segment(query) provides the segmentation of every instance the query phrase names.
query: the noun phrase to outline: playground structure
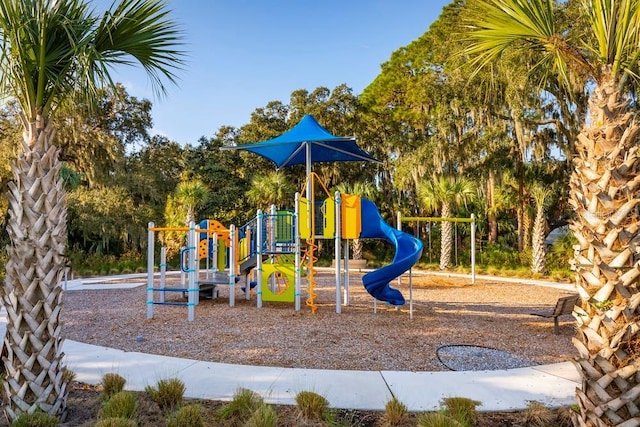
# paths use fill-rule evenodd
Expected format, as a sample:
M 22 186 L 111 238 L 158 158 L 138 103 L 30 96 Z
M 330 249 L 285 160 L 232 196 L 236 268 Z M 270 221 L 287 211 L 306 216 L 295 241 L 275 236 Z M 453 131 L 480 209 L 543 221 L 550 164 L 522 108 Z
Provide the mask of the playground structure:
M 471 283 L 474 284 L 476 276 L 476 259 L 475 255 L 476 233 L 476 218 L 473 213 L 470 218 L 464 218 L 450 217 L 446 218 L 442 217 L 417 217 L 411 216 L 403 217 L 401 212 L 397 212 L 397 228 L 402 231 L 402 223 L 407 223 L 414 222 L 418 225 L 417 230 L 420 230 L 419 223 L 427 223 L 429 226 L 428 238 L 429 250 L 431 247 L 431 223 L 451 222 L 456 225 L 454 243 L 456 246 L 456 258 L 457 256 L 457 223 L 470 223 L 470 255 L 471 277 Z
M 335 299 L 336 313 L 341 313 L 342 304 L 348 305 L 349 297 L 348 239 L 384 238 L 396 247 L 393 263 L 363 275 L 363 286 L 374 299 L 396 306 L 403 305 L 406 301 L 400 292 L 390 286 L 390 282 L 411 268 L 421 258 L 422 242 L 414 237 L 390 226 L 383 219 L 374 203 L 358 196 L 336 193 L 331 197 L 323 186 L 327 197 L 315 204 L 296 193 L 294 211 L 278 211 L 274 208 L 267 214 L 259 210 L 253 219 L 241 227 L 230 226 L 228 230 L 217 221 L 205 220 L 198 225 L 192 224 L 188 227 L 159 228 L 149 223 L 147 303 L 147 318 L 153 318 L 153 305 L 178 305 L 187 307 L 189 321 L 194 321 L 195 307 L 203 296 L 216 298 L 220 286 L 229 286 L 229 305 L 234 307 L 237 282 L 243 281 L 240 287 L 246 299 L 251 299 L 251 290 L 255 289 L 257 307 L 261 308 L 264 302 L 292 302 L 296 311 L 301 310 L 303 286 L 307 296 L 305 303 L 314 313 L 316 309 L 315 279 L 316 239 L 332 239 L 335 243 L 335 276 L 336 288 Z M 181 286 L 166 286 L 166 264 L 164 247 L 160 252 L 160 280 L 157 285 L 154 279 L 155 261 L 155 233 L 162 231 L 177 231 L 187 233 L 187 245 L 181 253 Z M 187 296 L 187 302 L 166 301 L 166 292 L 177 292 Z M 344 260 L 344 279 L 342 274 Z
M 226 282 L 230 289 L 230 305 L 233 305 L 236 279 L 243 275 L 245 297 L 250 298 L 251 288 L 255 286 L 258 309 L 264 301 L 293 301 L 296 312 L 300 310 L 302 271 L 304 265 L 307 297 L 305 303 L 314 314 L 316 310 L 315 278 L 316 240 L 333 238 L 335 250 L 336 313 L 341 313 L 342 299 L 341 253 L 344 242 L 344 303 L 348 306 L 349 296 L 348 240 L 358 238 L 385 239 L 395 246 L 396 251 L 392 263 L 363 276 L 363 286 L 374 298 L 395 306 L 403 305 L 406 301 L 399 291 L 390 287 L 390 282 L 412 267 L 420 258 L 423 248 L 421 240 L 387 225 L 373 202 L 354 196 L 337 193 L 332 197 L 320 179 L 311 169 L 312 162 L 361 161 L 378 161 L 357 146 L 355 137 L 333 136 L 311 116 L 306 115 L 292 129 L 271 140 L 220 149 L 243 149 L 265 157 L 274 162 L 278 168 L 298 164 L 306 165 L 305 198 L 296 193 L 294 212 L 277 212 L 273 209 L 268 215 L 259 211 L 254 219 L 237 230 L 230 225 L 226 263 L 220 263 L 221 257 L 212 252 L 224 249 L 218 242 L 217 234 L 203 227 L 197 230 L 202 239 L 197 242 L 195 225 L 190 225 L 185 259 L 188 266 L 182 270 L 188 275 L 188 282 L 174 292 L 187 289 L 188 296 L 189 320 L 193 321 L 193 310 L 199 299 L 201 286 L 210 286 L 211 296 L 216 296 L 216 286 Z M 159 287 L 154 287 L 153 274 L 153 228 L 151 224 L 149 228 L 148 318 L 152 317 L 154 304 L 163 304 L 163 292 L 174 291 L 161 282 Z M 199 281 L 199 266 L 202 258 L 212 260 L 214 280 Z M 316 202 L 315 181 L 320 183 L 326 198 Z M 248 278 L 255 271 L 255 282 Z M 156 292 L 160 293 L 160 300 L 154 300 Z M 218 267 L 226 268 L 226 277 L 221 274 L 223 269 Z

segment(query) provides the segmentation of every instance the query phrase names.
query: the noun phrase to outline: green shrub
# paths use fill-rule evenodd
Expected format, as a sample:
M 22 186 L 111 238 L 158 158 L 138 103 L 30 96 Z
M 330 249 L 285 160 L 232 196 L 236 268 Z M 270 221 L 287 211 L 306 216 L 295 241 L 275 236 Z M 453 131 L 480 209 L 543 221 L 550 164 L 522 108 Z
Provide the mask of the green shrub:
M 186 405 L 181 408 L 167 420 L 167 427 L 204 427 L 204 420 L 202 416 L 200 406 L 196 405 Z
M 122 274 L 133 271 L 140 272 L 146 272 L 146 253 L 139 253 L 134 251 L 125 253 L 118 257 L 111 255 L 106 255 L 94 252 L 78 250 L 69 250 L 68 256 L 75 272 L 85 276 L 97 275 L 99 271 L 102 274 Z
M 104 374 L 101 380 L 101 384 L 104 398 L 108 399 L 112 396 L 122 391 L 126 382 L 125 378 L 116 373 L 108 373 Z
M 135 419 L 137 414 L 137 400 L 136 395 L 131 392 L 121 391 L 110 397 L 104 404 L 100 412 L 100 418 L 120 418 Z
M 22 414 L 13 422 L 12 426 L 19 427 L 55 427 L 59 425 L 59 421 L 57 417 L 41 411 L 37 411 L 29 414 Z
M 157 403 L 161 410 L 167 413 L 172 411 L 182 403 L 185 390 L 186 390 L 184 382 L 176 378 L 172 378 L 164 380 L 160 380 L 155 387 L 148 386 L 144 389 L 149 395 L 153 401 Z
M 326 398 L 314 392 L 306 391 L 300 391 L 295 398 L 297 407 L 302 417 L 308 420 L 321 420 L 329 408 L 329 404 Z
M 454 419 L 449 417 L 442 413 L 434 412 L 423 414 L 418 418 L 417 427 L 464 427 L 463 425 Z
M 271 406 L 263 403 L 263 404 L 259 406 L 247 421 L 243 427 L 276 427 L 278 418 L 275 409 Z
M 123 418 L 115 417 L 111 417 L 109 418 L 105 418 L 98 421 L 95 425 L 95 427 L 137 427 L 138 425 L 136 421 L 132 419 Z
M 451 397 L 449 398 L 444 398 L 441 402 L 444 407 L 444 413 L 457 421 L 462 425 L 466 427 L 471 427 L 478 421 L 478 414 L 475 408 L 482 403 L 481 402 L 462 397 Z
M 510 268 L 513 269 L 523 266 L 529 266 L 526 262 L 526 255 L 524 263 L 522 256 L 518 251 L 508 247 L 506 245 L 494 244 L 489 244 L 478 252 L 478 263 L 484 266 L 491 266 L 498 267 L 502 269 Z
M 262 397 L 253 391 L 245 388 L 239 388 L 235 393 L 231 402 L 227 404 L 220 409 L 219 414 L 222 418 L 227 419 L 234 417 L 240 418 L 242 420 L 248 420 L 257 409 L 264 403 Z

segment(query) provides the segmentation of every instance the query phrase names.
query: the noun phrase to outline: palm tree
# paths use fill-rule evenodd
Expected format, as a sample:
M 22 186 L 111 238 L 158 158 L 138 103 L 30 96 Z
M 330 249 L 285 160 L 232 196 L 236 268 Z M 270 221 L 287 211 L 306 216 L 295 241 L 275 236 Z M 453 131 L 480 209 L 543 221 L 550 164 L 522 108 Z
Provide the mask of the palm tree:
M 552 191 L 547 187 L 540 183 L 535 183 L 532 187 L 530 193 L 535 205 L 535 216 L 532 234 L 532 258 L 531 271 L 534 273 L 546 273 L 546 250 L 545 246 L 546 226 L 545 210 L 548 206 L 548 204 Z
M 83 0 L 2 0 L 0 7 L 0 95 L 15 100 L 20 106 L 20 116 L 24 129 L 21 155 L 11 164 L 15 180 L 9 184 L 9 219 L 7 228 L 11 241 L 7 248 L 6 278 L 2 294 L 2 302 L 7 311 L 7 332 L 4 340 L 6 379 L 3 383 L 7 415 L 13 420 L 21 413 L 41 410 L 51 414 L 60 414 L 65 408 L 70 376 L 64 374 L 60 317 L 62 289 L 60 285 L 65 269 L 67 207 L 58 149 L 54 146 L 55 116 L 59 106 L 74 96 L 82 96 L 84 106 L 94 99 L 102 86 L 114 86 L 109 73 L 113 65 L 138 63 L 144 67 L 159 94 L 164 93 L 163 77 L 174 82 L 173 70 L 182 63 L 182 55 L 178 48 L 182 36 L 179 28 L 168 16 L 162 0 L 123 0 L 99 18 Z
M 636 0 L 584 0 L 579 3 L 581 17 L 586 18 L 586 32 L 574 31 L 570 28 L 560 28 L 557 19 L 561 15 L 556 7 L 566 5 L 550 0 L 478 0 L 479 14 L 471 23 L 471 44 L 466 52 L 481 66 L 489 65 L 507 50 L 525 55 L 535 52 L 538 56 L 533 76 L 542 89 L 549 82 L 569 87 L 574 82 L 583 85 L 590 82 L 589 116 L 576 140 L 569 196 L 575 215 L 569 226 L 578 241 L 573 266 L 576 272 L 576 283 L 583 305 L 575 308 L 579 338 L 574 340 L 578 353 L 575 365 L 582 376 L 582 387 L 576 391 L 580 412 L 574 415 L 574 424 L 579 426 L 638 425 L 640 403 L 637 344 L 640 339 L 640 257 L 637 249 L 640 245 L 640 218 L 638 214 L 640 176 L 638 158 L 640 123 L 636 113 L 630 107 L 637 94 L 637 85 L 640 74 L 640 3 Z
M 283 206 L 288 202 L 292 207 L 294 196 L 295 188 L 286 175 L 278 171 L 273 171 L 266 174 L 257 176 L 252 180 L 250 189 L 246 192 L 248 199 L 263 209 L 267 209 L 271 205 L 275 205 L 279 208 Z
M 195 222 L 195 217 L 196 209 L 201 205 L 207 202 L 209 197 L 209 191 L 202 181 L 197 179 L 189 179 L 181 182 L 176 186 L 174 201 L 183 209 L 185 216 L 185 222 L 188 227 L 191 222 Z
M 421 202 L 426 209 L 431 211 L 440 210 L 440 216 L 443 218 L 451 218 L 454 209 L 461 205 L 465 205 L 475 197 L 476 191 L 472 182 L 464 178 L 442 177 L 433 176 L 432 180 L 421 183 L 418 191 Z M 441 240 L 440 269 L 446 269 L 451 267 L 451 255 L 453 247 L 453 222 L 444 220 L 441 224 Z

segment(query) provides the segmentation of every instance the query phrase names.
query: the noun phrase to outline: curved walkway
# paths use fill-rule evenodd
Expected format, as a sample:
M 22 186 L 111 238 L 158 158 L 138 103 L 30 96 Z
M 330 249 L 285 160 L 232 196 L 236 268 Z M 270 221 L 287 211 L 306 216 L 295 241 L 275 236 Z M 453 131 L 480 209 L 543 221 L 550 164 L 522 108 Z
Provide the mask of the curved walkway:
M 304 369 L 223 364 L 124 351 L 67 340 L 63 345 L 67 366 L 76 373 L 78 381 L 90 384 L 98 384 L 105 373 L 116 372 L 127 379 L 126 389 L 142 391 L 148 385 L 154 385 L 158 380 L 173 377 L 179 378 L 186 384 L 186 397 L 221 400 L 231 400 L 239 387 L 248 388 L 262 395 L 268 403 L 295 405 L 295 395 L 300 391 L 314 391 L 326 397 L 332 407 L 368 410 L 384 410 L 385 405 L 393 396 L 405 403 L 410 411 L 431 411 L 439 409 L 441 399 L 448 397 L 465 397 L 483 402 L 479 409 L 485 411 L 504 411 L 524 409 L 533 400 L 551 408 L 575 403 L 575 390 L 579 385 L 579 376 L 571 362 L 497 371 L 432 372 L 358 371 Z M 92 285 L 84 288 L 82 279 L 67 282 L 68 290 L 103 289 L 111 286 Z M 0 319 L 0 334 L 4 335 L 5 316 Z M 118 284 L 117 289 L 128 285 Z M 133 283 L 129 287 L 141 286 Z

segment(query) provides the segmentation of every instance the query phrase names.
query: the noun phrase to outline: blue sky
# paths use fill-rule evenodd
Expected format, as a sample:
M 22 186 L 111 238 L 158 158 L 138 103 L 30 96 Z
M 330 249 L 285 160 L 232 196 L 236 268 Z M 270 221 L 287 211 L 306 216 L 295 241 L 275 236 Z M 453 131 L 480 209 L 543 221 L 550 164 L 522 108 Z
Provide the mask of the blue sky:
M 241 126 L 249 122 L 251 112 L 271 101 L 277 100 L 288 103 L 291 92 L 300 89 L 313 90 L 321 85 L 331 89 L 344 82 L 358 94 L 379 75 L 381 64 L 389 59 L 392 52 L 421 36 L 451 0 L 324 0 L 314 1 L 292 0 L 168 0 L 169 6 L 184 29 L 188 53 L 188 65 L 179 74 L 179 86 L 169 86 L 167 98 L 156 100 L 144 72 L 127 67 L 116 70 L 115 78 L 126 86 L 131 95 L 152 100 L 153 104 L 154 133 L 163 135 L 182 144 L 196 144 L 199 137 L 214 135 L 221 125 Z

